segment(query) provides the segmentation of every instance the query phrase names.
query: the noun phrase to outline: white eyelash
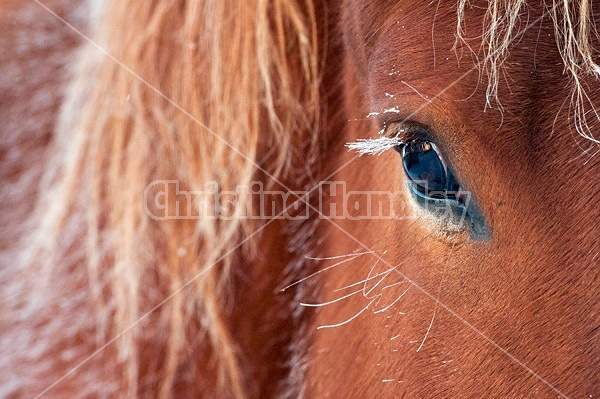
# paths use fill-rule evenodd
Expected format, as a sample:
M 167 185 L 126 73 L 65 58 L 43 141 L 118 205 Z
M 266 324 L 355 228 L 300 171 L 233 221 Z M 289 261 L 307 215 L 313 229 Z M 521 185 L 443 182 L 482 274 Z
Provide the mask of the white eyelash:
M 360 139 L 355 142 L 347 143 L 346 146 L 352 151 L 357 151 L 360 156 L 367 154 L 368 155 L 379 155 L 397 146 L 405 144 L 406 142 L 397 137 L 378 137 L 380 138 Z

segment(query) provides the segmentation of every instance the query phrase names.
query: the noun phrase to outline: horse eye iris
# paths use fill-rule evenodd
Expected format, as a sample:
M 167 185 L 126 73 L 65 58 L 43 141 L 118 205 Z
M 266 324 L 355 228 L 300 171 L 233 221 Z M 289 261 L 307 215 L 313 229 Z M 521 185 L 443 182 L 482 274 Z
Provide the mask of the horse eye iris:
M 457 180 L 451 171 L 447 168 L 434 144 L 428 141 L 414 140 L 402 146 L 401 151 L 403 160 L 403 164 L 405 172 L 413 186 L 418 192 L 426 197 L 438 199 L 459 199 L 458 194 L 460 187 Z

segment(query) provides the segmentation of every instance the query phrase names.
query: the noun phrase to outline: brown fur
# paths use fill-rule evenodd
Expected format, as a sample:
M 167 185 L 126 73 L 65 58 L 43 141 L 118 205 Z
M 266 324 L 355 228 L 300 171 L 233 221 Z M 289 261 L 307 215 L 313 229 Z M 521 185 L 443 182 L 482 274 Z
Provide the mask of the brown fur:
M 3 213 L 0 324 L 0 396 L 13 397 L 227 397 L 529 397 L 598 395 L 598 290 L 597 228 L 600 214 L 596 205 L 598 158 L 582 153 L 593 142 L 574 133 L 589 135 L 600 127 L 596 114 L 581 115 L 582 107 L 600 103 L 593 49 L 600 45 L 591 24 L 595 4 L 578 2 L 576 18 L 560 7 L 529 29 L 523 28 L 546 10 L 538 4 L 492 1 L 487 9 L 446 3 L 379 1 L 195 1 L 107 2 L 86 29 L 72 1 L 42 2 L 91 38 L 74 58 L 70 53 L 79 37 L 39 5 L 4 0 L 1 25 L 9 34 L 2 37 L 1 85 L 6 88 L 0 110 L 3 123 Z M 179 220 L 150 220 L 142 205 L 144 189 L 152 180 L 178 179 L 181 189 L 201 190 L 206 181 L 217 181 L 225 191 L 257 179 L 272 188 L 306 190 L 351 159 L 343 144 L 375 134 L 384 120 L 364 118 L 370 112 L 398 106 L 405 117 L 470 69 L 478 57 L 488 60 L 411 117 L 436 131 L 461 181 L 475 193 L 492 230 L 492 240 L 477 243 L 460 235 L 440 235 L 423 221 L 320 221 L 313 208 L 309 221 Z M 411 288 L 389 313 L 366 313 L 340 328 L 315 330 L 362 310 L 365 298 L 340 301 L 316 313 L 298 303 L 332 299 L 336 288 L 364 279 L 379 257 L 378 267 L 397 267 L 388 283 L 405 281 Z M 402 171 L 396 153 L 353 160 L 335 175 L 357 189 L 402 190 Z M 349 254 L 357 249 L 376 251 L 280 293 L 279 288 L 327 265 L 303 256 Z M 52 45 L 40 44 L 24 51 L 15 39 L 20 35 L 36 40 L 45 35 L 41 25 L 58 34 Z M 382 292 L 380 307 L 406 289 L 400 284 Z M 485 108 L 500 98 L 503 112 Z M 499 31 L 489 30 L 490 20 L 498 22 Z M 16 23 L 14 18 L 27 16 L 30 22 Z M 34 96 L 47 94 L 42 105 Z
M 511 45 L 498 88 L 504 111 L 484 109 L 488 97 L 486 69 L 474 68 L 467 49 L 458 63 L 452 39 L 456 28 L 453 3 L 370 2 L 352 1 L 346 6 L 342 25 L 349 45 L 364 44 L 365 48 L 347 56 L 346 91 L 347 126 L 344 142 L 376 136 L 383 123 L 408 117 L 431 128 L 463 184 L 474 193 L 491 228 L 491 240 L 476 241 L 459 234 L 442 234 L 423 218 L 415 220 L 342 220 L 327 225 L 326 244 L 330 254 L 375 249 L 376 255 L 363 256 L 318 278 L 325 303 L 349 291 L 334 291 L 393 267 L 394 271 L 368 296 L 358 295 L 322 308 L 313 327 L 342 322 L 364 308 L 376 293 L 382 297 L 351 323 L 332 329 L 312 330 L 307 397 L 404 397 L 408 398 L 533 397 L 596 397 L 600 389 L 598 318 L 599 283 L 597 233 L 600 211 L 594 199 L 600 187 L 595 176 L 600 166 L 594 145 L 577 135 L 569 107 L 571 84 L 556 44 L 552 20 L 547 16 Z M 335 178 L 352 183 L 352 190 L 405 191 L 400 157 L 393 150 L 382 155 L 362 157 L 349 163 Z M 485 9 L 467 8 L 463 26 L 472 48 L 477 54 Z M 595 77 L 585 79 L 591 101 L 598 104 L 600 94 Z M 343 165 L 356 155 L 344 153 L 342 141 L 331 150 L 337 154 L 336 165 Z M 535 21 L 545 9 L 531 3 L 527 10 L 529 23 Z M 408 285 L 410 289 L 389 311 L 376 313 L 402 294 Z M 436 94 L 469 71 L 473 71 L 436 98 Z M 403 198 L 411 215 L 415 207 L 408 193 Z M 598 131 L 600 123 L 590 114 L 590 131 Z M 370 112 L 381 113 L 375 117 L 356 122 Z M 397 106 L 400 114 L 381 112 Z M 527 23 L 523 14 L 519 22 L 522 31 Z M 425 98 L 435 99 L 424 108 Z M 435 58 L 430 43 L 435 43 Z

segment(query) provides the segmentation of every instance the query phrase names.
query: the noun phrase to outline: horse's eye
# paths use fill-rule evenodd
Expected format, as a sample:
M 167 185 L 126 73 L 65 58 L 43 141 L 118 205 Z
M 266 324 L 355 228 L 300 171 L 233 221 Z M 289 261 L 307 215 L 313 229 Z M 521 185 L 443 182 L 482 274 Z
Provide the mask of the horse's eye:
M 457 180 L 450 169 L 448 168 L 435 144 L 429 141 L 418 139 L 413 139 L 407 143 L 397 147 L 396 150 L 400 152 L 402 156 L 404 169 L 412 188 L 419 194 L 429 199 L 448 199 L 461 201 L 461 196 L 459 195 L 460 187 Z
M 362 140 L 348 144 L 348 148 L 356 150 L 361 154 L 380 154 L 392 148 L 401 153 L 404 172 L 407 177 L 408 185 L 415 208 L 415 216 L 424 217 L 433 222 L 427 224 L 445 233 L 464 232 L 470 227 L 471 236 L 475 239 L 490 239 L 490 232 L 484 217 L 477 204 L 476 200 L 470 191 L 462 188 L 453 172 L 453 168 L 445 160 L 439 148 L 430 138 L 436 137 L 427 127 L 416 122 L 403 121 L 384 124 L 379 138 Z

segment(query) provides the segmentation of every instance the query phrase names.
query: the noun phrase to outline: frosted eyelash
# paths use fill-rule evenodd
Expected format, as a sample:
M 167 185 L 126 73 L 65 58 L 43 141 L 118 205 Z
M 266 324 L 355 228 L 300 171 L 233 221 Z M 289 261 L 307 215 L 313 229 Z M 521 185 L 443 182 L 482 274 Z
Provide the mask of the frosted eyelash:
M 393 123 L 385 126 L 379 131 L 379 138 L 359 139 L 355 142 L 347 143 L 345 146 L 349 148 L 349 150 L 358 152 L 359 156 L 366 155 L 380 155 L 385 152 L 396 147 L 408 144 L 412 139 L 412 134 L 405 128 L 397 123 Z
M 385 152 L 398 146 L 405 145 L 406 141 L 403 140 L 398 137 L 378 137 L 380 138 L 359 139 L 355 142 L 348 143 L 344 146 L 348 147 L 350 151 L 354 151 L 358 152 L 359 156 L 366 155 L 379 155 Z

